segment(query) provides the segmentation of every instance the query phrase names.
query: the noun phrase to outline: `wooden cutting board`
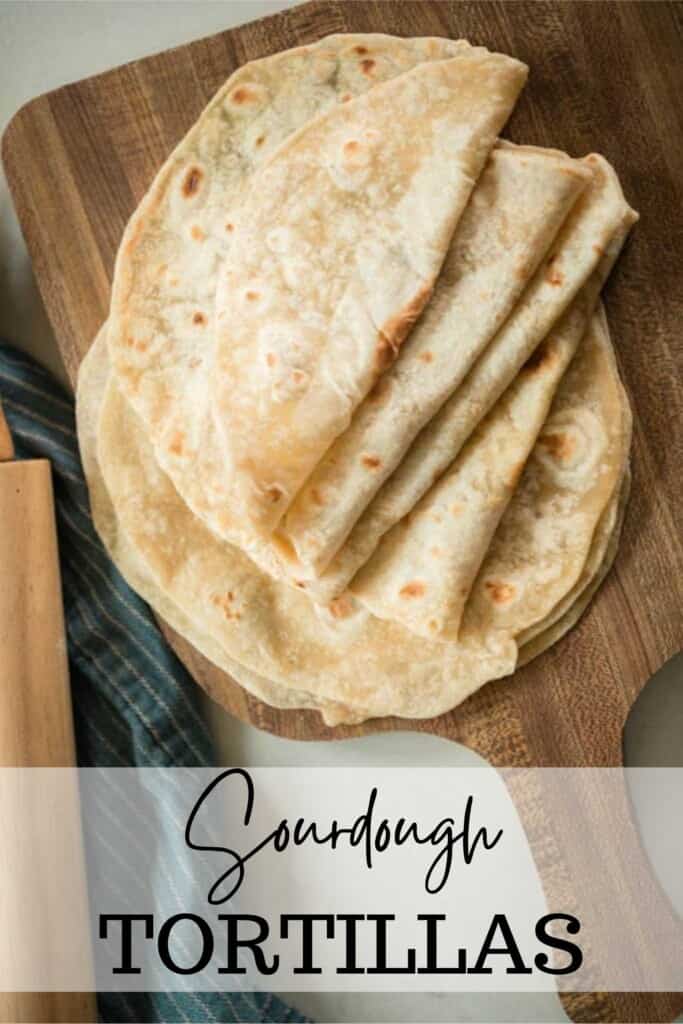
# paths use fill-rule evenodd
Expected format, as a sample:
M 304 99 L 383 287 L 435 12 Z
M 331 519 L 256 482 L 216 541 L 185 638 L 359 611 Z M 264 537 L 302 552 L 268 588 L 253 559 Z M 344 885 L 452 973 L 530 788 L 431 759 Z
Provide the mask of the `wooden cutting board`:
M 3 160 L 40 289 L 72 382 L 81 359 L 106 316 L 115 255 L 126 222 L 161 163 L 230 72 L 247 60 L 343 31 L 456 36 L 516 55 L 531 66 L 531 77 L 505 134 L 514 141 L 561 148 L 579 156 L 596 148 L 617 166 L 627 197 L 642 216 L 606 290 L 606 306 L 622 372 L 634 406 L 633 490 L 617 564 L 581 624 L 548 653 L 507 680 L 488 685 L 452 713 L 427 722 L 384 720 L 355 728 L 327 729 L 313 712 L 276 712 L 248 696 L 164 625 L 168 638 L 200 684 L 240 719 L 280 735 L 298 739 L 329 739 L 393 729 L 417 729 L 460 741 L 497 765 L 621 765 L 623 724 L 642 687 L 660 666 L 683 647 L 683 531 L 680 517 L 683 405 L 683 6 L 672 3 L 565 3 L 329 2 L 317 1 L 61 88 L 28 104 L 14 117 L 3 138 Z M 567 996 L 564 1003 L 576 1020 L 671 1020 L 683 1007 L 683 996 L 622 994 Z M 615 880 L 615 899 L 628 891 L 628 879 Z M 672 935 L 683 949 L 683 936 L 672 918 Z M 654 884 L 652 899 L 663 899 Z

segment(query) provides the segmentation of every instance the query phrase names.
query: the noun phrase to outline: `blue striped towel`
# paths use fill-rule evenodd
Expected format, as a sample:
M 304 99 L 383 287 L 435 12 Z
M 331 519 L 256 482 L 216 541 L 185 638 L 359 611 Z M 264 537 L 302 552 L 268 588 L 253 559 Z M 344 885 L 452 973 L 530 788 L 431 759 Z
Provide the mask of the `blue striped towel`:
M 52 465 L 78 757 L 81 766 L 211 766 L 213 762 L 209 734 L 199 712 L 197 688 L 160 633 L 146 604 L 129 588 L 109 558 L 93 528 L 76 439 L 73 402 L 45 370 L 16 349 L 0 344 L 0 400 L 13 436 L 17 458 L 48 458 Z M 159 993 L 141 994 L 101 993 L 97 1000 L 102 1021 L 167 1022 L 299 1022 L 305 1019 L 272 995 L 253 993 Z

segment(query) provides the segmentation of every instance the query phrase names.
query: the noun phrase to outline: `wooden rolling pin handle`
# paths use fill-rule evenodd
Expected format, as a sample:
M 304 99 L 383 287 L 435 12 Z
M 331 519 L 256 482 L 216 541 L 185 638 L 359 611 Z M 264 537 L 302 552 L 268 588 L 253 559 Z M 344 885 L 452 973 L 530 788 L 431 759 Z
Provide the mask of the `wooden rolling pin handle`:
M 4 766 L 71 766 L 76 764 L 66 648 L 50 468 L 49 462 L 42 460 L 0 464 L 0 644 L 0 677 L 4 683 L 0 704 L 0 764 Z
M 76 763 L 50 464 L 45 460 L 0 463 L 0 766 L 55 767 L 72 766 Z M 0 1021 L 33 1022 L 97 1021 L 96 1005 L 93 993 L 0 993 Z M 76 921 L 87 929 L 87 898 L 77 786 L 74 786 L 73 812 L 60 830 L 59 845 L 82 866 L 82 907 L 76 909 Z M 38 851 L 38 867 L 50 879 L 52 850 Z M 13 941 L 44 942 L 42 935 L 22 935 L 22 921 L 17 921 Z

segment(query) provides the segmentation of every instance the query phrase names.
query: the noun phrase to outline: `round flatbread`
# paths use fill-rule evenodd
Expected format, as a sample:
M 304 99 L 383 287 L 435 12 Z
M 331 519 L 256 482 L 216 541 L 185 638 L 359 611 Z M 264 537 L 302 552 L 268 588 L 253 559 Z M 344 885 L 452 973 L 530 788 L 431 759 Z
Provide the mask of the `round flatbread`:
M 84 363 L 80 387 L 79 428 L 86 466 L 93 461 L 87 449 L 97 442 L 97 458 L 112 501 L 108 512 L 100 489 L 93 487 L 92 502 L 97 527 L 107 535 L 114 558 L 125 573 L 124 545 L 132 545 L 158 589 L 217 645 L 209 657 L 229 672 L 235 663 L 260 678 L 306 695 L 319 708 L 326 702 L 361 710 L 365 718 L 393 714 L 416 718 L 431 717 L 453 708 L 486 681 L 511 673 L 517 661 L 517 635 L 546 618 L 579 579 L 590 555 L 594 534 L 624 472 L 628 440 L 626 403 L 603 319 L 596 316 L 557 395 L 548 423 L 492 544 L 465 612 L 462 637 L 456 644 L 425 641 L 394 623 L 381 621 L 344 599 L 333 612 L 324 612 L 309 599 L 260 571 L 239 549 L 219 540 L 189 511 L 154 460 L 150 447 L 110 375 L 93 373 L 98 349 L 107 358 L 101 342 Z

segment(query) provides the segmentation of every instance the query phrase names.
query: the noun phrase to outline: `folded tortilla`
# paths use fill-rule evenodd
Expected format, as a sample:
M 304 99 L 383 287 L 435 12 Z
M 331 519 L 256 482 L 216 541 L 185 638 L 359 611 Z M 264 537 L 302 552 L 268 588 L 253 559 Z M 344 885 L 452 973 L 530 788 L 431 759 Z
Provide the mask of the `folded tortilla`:
M 396 620 L 420 635 L 443 640 L 457 640 L 461 620 L 471 587 L 545 420 L 555 392 L 586 329 L 588 317 L 572 306 L 465 444 L 457 459 L 410 513 L 384 536 L 377 550 L 352 583 L 351 591 L 375 616 Z
M 557 151 L 500 142 L 492 153 L 457 228 L 431 300 L 396 361 L 357 410 L 348 429 L 333 443 L 293 502 L 281 529 L 297 554 L 296 574 L 301 578 L 320 575 L 344 541 L 356 521 L 399 462 L 418 433 L 456 389 L 513 308 L 529 278 L 536 269 L 581 191 L 592 178 L 590 167 Z
M 120 388 L 136 410 L 139 426 L 150 440 L 176 485 L 195 511 L 218 533 L 225 532 L 223 496 L 217 483 L 222 462 L 210 417 L 199 415 L 208 387 L 208 363 L 213 354 L 214 305 L 218 271 L 234 232 L 233 213 L 243 200 L 250 176 L 298 129 L 326 111 L 408 71 L 423 62 L 452 58 L 461 53 L 486 54 L 464 42 L 438 38 L 408 39 L 374 34 L 333 36 L 244 65 L 229 78 L 161 168 L 127 226 L 116 260 L 107 341 Z M 184 424 L 183 433 L 169 436 L 167 429 L 171 416 Z M 195 451 L 194 458 L 181 457 L 181 451 Z M 261 552 L 262 562 L 269 564 L 268 550 Z
M 482 628 L 512 633 L 525 643 L 553 624 L 556 615 L 561 617 L 584 588 L 592 572 L 590 561 L 596 535 L 605 530 L 605 513 L 610 534 L 616 524 L 609 520 L 611 503 L 617 501 L 628 470 L 628 455 L 631 437 L 631 416 L 628 401 L 620 380 L 604 314 L 600 306 L 562 382 L 516 492 L 491 543 L 468 601 L 461 628 L 461 636 L 477 635 Z
M 601 289 L 628 232 L 626 224 L 615 237 L 593 273 L 565 313 L 468 440 L 450 467 L 410 513 L 385 535 L 374 553 L 352 582 L 350 590 L 375 616 L 397 620 L 420 635 L 445 640 L 456 640 L 467 598 L 500 520 L 514 492 L 523 469 L 548 414 L 550 403 L 589 325 Z
M 604 159 L 594 154 L 584 158 L 594 171 L 593 181 L 583 192 L 558 235 L 549 254 L 528 285 L 512 313 L 456 391 L 416 439 L 398 467 L 372 501 L 325 572 L 315 580 L 301 582 L 306 591 L 323 603 L 340 596 L 361 567 L 369 560 L 384 535 L 409 512 L 449 466 L 479 422 L 483 419 L 603 260 L 606 268 L 614 262 L 627 233 L 637 216 L 625 200 L 616 173 Z
M 519 649 L 518 666 L 524 665 L 551 647 L 577 623 L 592 600 L 613 564 L 618 547 L 631 485 L 631 473 L 627 462 L 620 486 L 615 492 L 596 529 L 590 551 L 582 572 L 575 585 L 546 617 L 529 630 L 525 630 L 519 637 Z M 337 715 L 345 713 L 342 709 L 330 708 L 329 715 Z
M 240 524 L 259 533 L 271 532 L 332 441 L 348 426 L 352 413 L 393 360 L 432 293 L 455 228 L 489 152 L 525 81 L 526 66 L 502 55 L 466 51 L 452 59 L 425 63 L 345 104 L 341 104 L 299 130 L 251 177 L 248 196 L 235 214 L 233 239 L 219 274 L 216 297 L 215 352 L 209 379 L 209 403 L 219 434 L 226 496 L 222 500 Z M 172 412 L 164 432 L 169 447 L 160 460 L 165 466 L 168 455 L 192 459 L 184 444 L 188 426 Z

